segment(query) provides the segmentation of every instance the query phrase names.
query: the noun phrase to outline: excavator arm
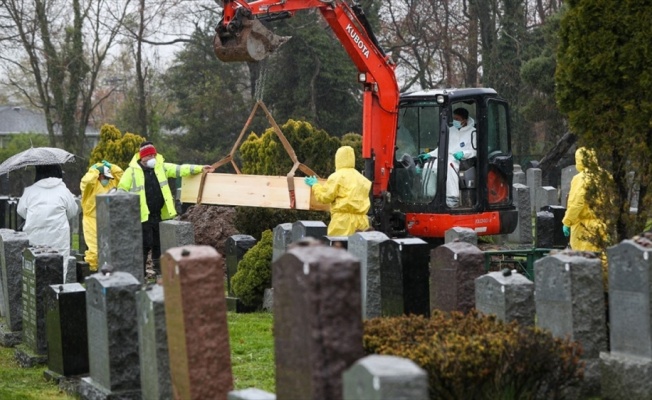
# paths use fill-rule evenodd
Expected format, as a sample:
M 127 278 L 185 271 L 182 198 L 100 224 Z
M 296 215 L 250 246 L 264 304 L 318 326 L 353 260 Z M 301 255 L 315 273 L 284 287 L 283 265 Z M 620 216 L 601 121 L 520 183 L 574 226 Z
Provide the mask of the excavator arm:
M 214 47 L 217 57 L 223 61 L 260 61 L 290 38 L 274 35 L 260 21 L 270 21 L 293 16 L 296 11 L 311 9 L 319 10 L 359 71 L 358 80 L 363 86 L 362 155 L 365 160 L 365 174 L 373 183 L 373 197 L 380 197 L 387 189 L 394 158 L 399 97 L 399 91 L 395 73 L 395 66 L 378 44 L 360 7 L 356 5 L 351 6 L 340 0 L 327 1 L 313 0 L 260 0 L 247 3 L 242 0 L 224 0 L 223 18 L 216 29 Z

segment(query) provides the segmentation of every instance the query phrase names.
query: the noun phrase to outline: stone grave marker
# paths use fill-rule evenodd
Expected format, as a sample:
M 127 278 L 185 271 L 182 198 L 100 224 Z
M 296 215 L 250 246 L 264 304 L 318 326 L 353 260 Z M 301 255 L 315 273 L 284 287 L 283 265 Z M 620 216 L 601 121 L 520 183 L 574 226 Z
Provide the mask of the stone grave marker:
M 525 244 L 526 243 L 533 244 L 532 229 L 532 208 L 530 202 L 530 191 L 528 187 L 521 184 L 515 183 L 513 186 L 513 201 L 518 213 L 518 221 L 514 232 L 508 234 L 508 240 L 512 242 Z
M 195 237 L 193 223 L 186 221 L 170 220 L 160 222 L 159 229 L 160 227 L 160 233 L 161 255 L 170 248 L 195 244 Z
M 474 229 L 469 228 L 459 227 L 453 227 L 445 232 L 445 243 L 451 243 L 449 242 L 459 241 L 469 243 L 477 246 L 478 240 L 478 236 Z
M 541 211 L 536 213 L 536 225 L 535 229 L 536 233 L 536 237 L 535 246 L 538 248 L 552 248 L 554 244 L 555 226 L 555 222 L 554 213 L 547 211 Z
M 538 212 L 541 208 L 553 205 L 558 205 L 558 192 L 556 188 L 549 186 L 542 186 L 537 189 L 536 202 L 535 207 Z
M 142 284 L 132 275 L 122 271 L 111 271 L 110 267 L 105 265 L 99 268 L 104 271 L 89 276 L 86 280 L 87 329 L 88 333 L 90 376 L 81 379 L 79 390 L 81 399 L 117 399 L 134 400 L 142 398 L 140 376 L 140 368 L 136 304 L 136 293 Z
M 358 359 L 363 356 L 360 284 L 360 263 L 352 254 L 319 244 L 304 246 L 295 246 L 273 263 L 274 311 L 274 329 L 276 376 L 276 394 L 279 399 L 291 399 L 299 397 L 315 400 L 342 400 L 342 373 Z
M 426 372 L 412 361 L 401 357 L 382 355 L 369 355 L 359 360 L 343 373 L 343 400 L 396 400 L 400 399 L 411 400 L 429 400 L 428 389 L 428 377 Z
M 142 396 L 143 400 L 169 399 L 173 397 L 171 385 L 166 323 L 165 316 L 164 291 L 162 285 L 155 284 L 147 286 L 136 293 L 136 297 L 138 321 L 138 340 L 140 359 L 140 371 Z
M 253 236 L 240 234 L 238 235 L 233 235 L 226 239 L 226 246 L 227 286 L 227 292 L 230 297 L 236 297 L 230 283 L 231 278 L 236 274 L 238 264 L 244 256 L 257 242 Z
M 283 223 L 276 226 L 273 230 L 273 247 L 272 262 L 273 262 L 286 252 L 288 246 L 292 241 L 292 223 Z
M 542 186 L 542 173 L 541 169 L 537 168 L 530 168 L 526 170 L 526 184 L 530 189 L 530 203 L 532 208 L 531 211 L 533 213 L 537 211 L 536 204 L 537 206 L 537 196 L 539 188 Z
M 567 207 L 568 196 L 570 191 L 570 184 L 574 176 L 578 173 L 577 169 L 575 165 L 571 165 L 562 169 L 561 174 L 561 204 L 563 207 Z
M 648 233 L 641 237 L 623 241 L 617 245 L 607 249 L 609 264 L 609 318 L 610 352 L 600 352 L 602 380 L 602 398 L 623 399 L 649 399 L 652 392 L 652 382 L 649 378 L 652 374 L 652 258 L 652 235 Z
M 348 251 L 360 260 L 361 284 L 362 312 L 363 319 L 369 318 L 380 317 L 382 314 L 381 291 L 380 254 L 380 244 L 390 239 L 383 232 L 376 231 L 354 233 L 349 239 Z
M 430 315 L 429 284 L 429 263 L 430 245 L 421 239 L 415 238 L 407 238 L 403 239 L 391 239 L 380 243 L 380 270 L 381 312 L 383 316 L 391 316 L 407 314 Z
M 525 172 L 523 172 L 521 165 L 515 164 L 514 163 L 513 172 L 513 184 L 517 184 L 526 185 L 527 181 Z
M 73 283 L 77 283 L 77 260 L 75 256 L 70 256 L 64 261 L 63 284 Z
M 63 283 L 63 256 L 54 249 L 46 246 L 34 246 L 23 250 L 22 307 L 23 314 L 22 318 L 23 326 L 23 343 L 16 346 L 15 356 L 19 364 L 23 367 L 29 368 L 35 365 L 47 362 L 47 344 L 45 304 L 46 300 L 46 294 L 50 285 Z
M 430 308 L 449 312 L 456 311 L 467 313 L 475 306 L 475 279 L 484 274 L 484 254 L 477 247 L 465 242 L 452 242 L 437 247 L 432 250 L 430 258 Z
M 326 235 L 321 238 L 322 242 L 326 245 L 331 247 L 340 248 L 346 250 L 348 247 L 349 236 L 330 236 Z
M 291 240 L 293 244 L 304 238 L 311 237 L 317 239 L 327 235 L 327 228 L 326 224 L 322 221 L 297 221 L 292 224 L 292 238 Z
M 89 373 L 88 344 L 86 309 L 86 293 L 84 287 L 78 283 L 50 285 L 46 293 L 46 300 L 45 304 L 48 364 L 48 368 L 45 372 L 46 376 L 58 382 L 64 377 Z
M 507 269 L 505 271 L 491 272 L 475 279 L 475 308 L 480 312 L 487 315 L 496 315 L 498 319 L 507 322 L 515 321 L 524 326 L 533 326 L 535 313 L 534 294 L 534 284 L 524 276 L 511 270 Z
M 24 249 L 28 247 L 29 243 L 27 235 L 23 232 L 19 232 L 9 229 L 0 229 L 0 272 L 5 311 L 4 318 L 0 320 L 0 345 L 7 347 L 12 347 L 21 342 L 22 334 L 22 254 Z
M 165 311 L 168 340 L 171 383 L 176 397 L 187 399 L 218 399 L 226 400 L 228 392 L 233 388 L 227 320 L 226 296 L 220 294 L 225 292 L 221 255 L 211 246 L 185 246 L 169 249 L 161 258 L 165 301 Z
M 97 207 L 96 209 L 98 253 L 98 268 L 102 268 L 106 264 L 110 265 L 114 271 L 120 271 L 129 273 L 137 279 L 140 283 L 144 283 L 144 268 L 142 234 L 142 227 L 140 219 L 140 197 L 135 194 L 118 191 L 114 193 L 96 196 Z
M 558 248 L 566 248 L 569 243 L 569 238 L 564 236 L 563 231 L 563 225 L 562 221 L 566 212 L 566 208 L 558 205 L 550 205 L 542 208 L 541 211 L 546 211 L 552 213 L 554 218 L 553 235 L 553 247 Z
M 549 330 L 556 338 L 568 338 L 581 344 L 583 349 L 582 359 L 586 364 L 582 391 L 584 396 L 598 396 L 600 391 L 599 354 L 607 349 L 605 310 L 605 302 L 600 259 L 592 255 L 592 259 L 587 257 L 588 253 L 582 252 L 565 251 L 538 259 L 534 264 L 535 279 L 536 326 Z

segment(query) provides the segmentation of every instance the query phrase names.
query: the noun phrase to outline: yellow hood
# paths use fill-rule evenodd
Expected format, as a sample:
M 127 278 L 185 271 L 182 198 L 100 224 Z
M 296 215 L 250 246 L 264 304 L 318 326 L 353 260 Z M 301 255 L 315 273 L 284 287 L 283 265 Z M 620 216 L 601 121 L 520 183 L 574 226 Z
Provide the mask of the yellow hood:
M 343 168 L 355 168 L 355 154 L 353 148 L 349 146 L 341 146 L 337 151 L 335 157 L 335 166 L 337 171 Z

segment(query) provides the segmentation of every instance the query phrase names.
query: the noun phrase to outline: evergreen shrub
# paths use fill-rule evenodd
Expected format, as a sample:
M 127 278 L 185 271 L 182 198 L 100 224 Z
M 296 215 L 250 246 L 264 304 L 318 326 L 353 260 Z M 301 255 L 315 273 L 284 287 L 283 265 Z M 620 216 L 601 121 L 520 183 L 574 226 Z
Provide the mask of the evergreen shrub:
M 271 287 L 272 269 L 273 235 L 271 230 L 267 230 L 262 233 L 262 239 L 255 245 L 247 251 L 238 265 L 236 274 L 231 279 L 231 283 L 234 293 L 245 305 L 257 308 L 261 308 L 263 302 L 264 290 Z
M 430 399 L 561 399 L 568 388 L 578 385 L 583 376 L 583 365 L 580 361 L 581 349 L 577 343 L 555 338 L 548 332 L 535 327 L 524 327 L 515 323 L 505 323 L 492 316 L 484 316 L 474 311 L 468 314 L 434 311 L 431 318 L 416 315 L 372 319 L 364 322 L 364 349 L 367 354 L 392 355 L 411 359 L 428 373 Z

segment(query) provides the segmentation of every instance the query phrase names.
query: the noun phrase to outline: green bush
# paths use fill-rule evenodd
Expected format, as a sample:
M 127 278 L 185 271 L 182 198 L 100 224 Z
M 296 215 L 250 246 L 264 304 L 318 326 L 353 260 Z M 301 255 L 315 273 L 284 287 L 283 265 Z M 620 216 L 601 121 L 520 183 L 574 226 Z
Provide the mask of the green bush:
M 273 235 L 271 230 L 263 231 L 261 240 L 248 251 L 238 265 L 237 272 L 231 279 L 231 285 L 236 296 L 246 305 L 252 307 L 261 308 L 265 289 L 271 287 L 271 270 L 273 246 Z
M 523 327 L 514 322 L 507 324 L 491 316 L 483 316 L 474 311 L 468 314 L 454 312 L 450 314 L 434 311 L 432 318 L 412 315 L 388 318 L 378 318 L 365 321 L 364 330 L 364 347 L 367 354 L 393 355 L 410 359 L 423 368 L 429 375 L 430 399 L 530 399 L 541 398 L 552 399 L 563 398 L 565 390 L 578 384 L 583 375 L 583 366 L 578 359 L 581 353 L 579 344 L 554 338 L 550 333 L 534 327 Z

